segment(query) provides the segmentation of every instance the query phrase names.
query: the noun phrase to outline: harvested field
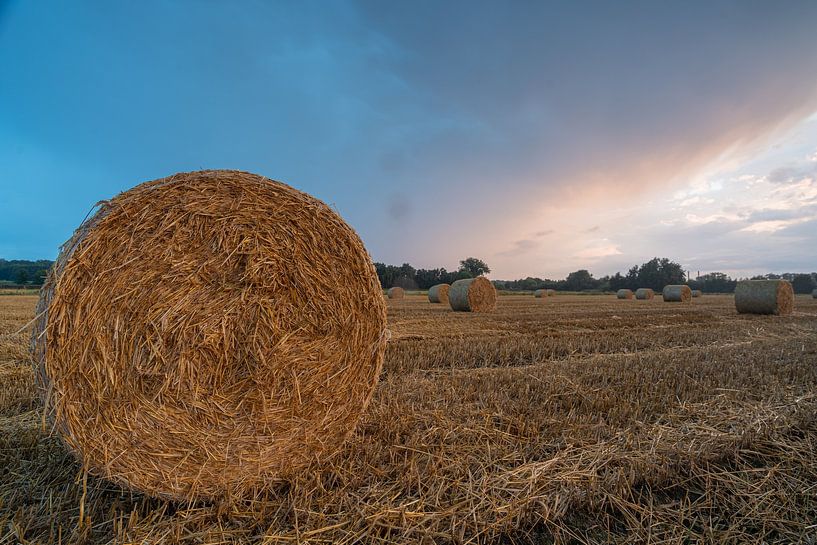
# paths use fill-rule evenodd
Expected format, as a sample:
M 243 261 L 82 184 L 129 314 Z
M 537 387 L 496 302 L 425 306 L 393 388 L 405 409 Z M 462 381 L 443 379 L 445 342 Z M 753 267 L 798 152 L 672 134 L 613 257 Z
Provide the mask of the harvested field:
M 459 313 L 411 294 L 401 302 L 388 302 L 391 339 L 377 392 L 355 434 L 338 455 L 295 480 L 275 486 L 253 501 L 234 505 L 182 504 L 146 498 L 99 479 L 86 476 L 62 443 L 42 430 L 41 411 L 28 358 L 29 330 L 15 333 L 34 317 L 35 296 L 5 296 L 0 303 L 0 543 L 156 544 L 275 543 L 596 543 L 615 542 L 686 543 L 695 541 L 733 543 L 814 542 L 817 530 L 817 299 L 797 295 L 792 316 L 737 315 L 732 296 L 707 295 L 692 305 L 664 305 L 659 299 L 632 304 L 609 296 L 563 296 L 545 306 L 529 296 L 499 296 L 495 313 Z

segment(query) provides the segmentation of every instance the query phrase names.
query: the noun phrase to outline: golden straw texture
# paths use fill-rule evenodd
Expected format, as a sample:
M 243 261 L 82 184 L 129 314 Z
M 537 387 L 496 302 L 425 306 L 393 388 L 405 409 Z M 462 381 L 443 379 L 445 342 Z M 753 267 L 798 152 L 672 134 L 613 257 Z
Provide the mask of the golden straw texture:
M 448 283 L 441 283 L 443 284 L 438 284 L 431 287 L 428 292 L 428 299 L 430 303 L 437 303 L 448 304 L 449 300 L 448 294 L 450 287 Z
M 793 288 L 789 282 L 784 280 L 747 280 L 738 282 L 735 291 L 735 305 L 738 313 L 764 314 L 787 315 L 792 313 L 794 302 Z
M 494 285 L 486 278 L 481 276 L 476 278 L 463 279 L 455 281 L 450 287 L 448 295 L 451 308 L 456 311 L 479 312 L 489 312 L 494 310 L 496 305 L 496 291 Z
M 180 174 L 142 184 L 103 203 L 66 243 L 41 294 L 32 345 L 48 419 L 87 469 L 118 483 L 156 496 L 179 499 L 253 497 L 272 481 L 290 476 L 335 452 L 352 431 L 371 398 L 383 361 L 386 337 L 385 303 L 372 262 L 356 233 L 325 204 L 280 182 L 239 171 L 203 171 Z
M 654 298 L 654 291 L 649 288 L 640 288 L 636 290 L 635 295 L 636 299 L 641 300 L 650 300 Z
M 666 285 L 663 290 L 662 295 L 664 302 L 690 302 L 693 296 L 690 288 L 686 285 Z
M 393 287 L 388 290 L 387 294 L 389 299 L 403 299 L 405 294 L 404 289 L 400 287 Z
M 620 299 L 633 299 L 635 294 L 631 291 L 633 290 L 626 289 L 619 289 L 617 292 L 617 298 Z

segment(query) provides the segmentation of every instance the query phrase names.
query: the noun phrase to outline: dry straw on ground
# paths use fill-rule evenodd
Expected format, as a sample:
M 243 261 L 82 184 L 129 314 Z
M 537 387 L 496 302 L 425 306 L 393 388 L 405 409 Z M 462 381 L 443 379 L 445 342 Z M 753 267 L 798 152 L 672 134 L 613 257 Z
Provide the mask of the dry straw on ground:
M 456 280 L 449 289 L 449 302 L 452 309 L 456 311 L 479 312 L 489 312 L 494 310 L 496 305 L 496 291 L 494 285 L 486 278 L 481 276 L 476 278 Z
M 393 287 L 388 290 L 387 294 L 389 299 L 403 299 L 405 294 L 404 289 L 400 287 Z
M 633 290 L 625 289 L 619 289 L 616 294 L 618 299 L 633 299 L 634 295 L 632 291 Z
M 32 345 L 48 419 L 88 470 L 126 486 L 168 499 L 251 497 L 270 484 L 332 454 L 351 433 L 373 394 L 385 352 L 385 305 L 373 265 L 357 234 L 325 204 L 282 183 L 239 171 L 205 171 L 180 174 L 142 184 L 103 203 L 64 246 L 42 293 Z
M 702 297 L 703 294 L 701 290 L 692 290 L 692 296 L 693 298 L 697 298 Z
M 544 289 L 538 289 L 534 291 L 534 297 L 537 298 L 544 298 L 548 296 L 548 290 Z
M 794 294 L 791 284 L 784 280 L 748 280 L 738 282 L 735 291 L 735 305 L 738 313 L 787 315 L 792 313 L 794 302 Z
M 448 294 L 450 287 L 448 283 L 441 283 L 443 284 L 438 284 L 431 287 L 428 292 L 428 299 L 430 303 L 437 303 L 448 304 Z
M 664 302 L 690 302 L 693 296 L 690 288 L 686 285 L 666 285 L 663 290 L 662 295 Z
M 636 290 L 635 295 L 636 299 L 643 300 L 650 300 L 654 298 L 654 291 L 649 288 L 640 288 Z

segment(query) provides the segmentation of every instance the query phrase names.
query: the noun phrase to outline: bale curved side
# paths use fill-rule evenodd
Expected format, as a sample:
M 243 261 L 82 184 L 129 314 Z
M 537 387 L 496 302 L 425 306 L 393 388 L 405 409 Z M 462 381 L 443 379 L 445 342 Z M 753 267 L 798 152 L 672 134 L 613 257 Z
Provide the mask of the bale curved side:
M 403 299 L 405 293 L 403 288 L 399 287 L 392 287 L 387 291 L 388 299 Z
M 91 472 L 150 495 L 175 499 L 253 497 L 277 479 L 287 478 L 337 450 L 353 430 L 373 393 L 382 365 L 387 335 L 385 306 L 374 266 L 359 237 L 334 211 L 319 200 L 279 182 L 238 170 L 183 173 L 143 184 L 100 204 L 97 212 L 79 227 L 63 248 L 42 291 L 32 345 L 45 414 L 68 447 Z
M 662 295 L 664 302 L 690 302 L 692 298 L 692 292 L 688 285 L 666 285 L 663 290 Z
M 794 294 L 791 284 L 784 280 L 747 280 L 738 282 L 735 291 L 735 305 L 738 313 L 787 315 L 792 313 L 794 302 Z
M 633 290 L 625 289 L 619 289 L 617 292 L 617 299 L 633 299 L 634 295 L 632 291 Z
M 654 298 L 654 291 L 649 288 L 640 288 L 636 290 L 635 295 L 636 299 L 641 300 L 650 300 Z
M 494 286 L 487 278 L 480 276 L 480 277 L 458 280 L 451 284 L 449 291 L 449 303 L 452 309 L 456 311 L 477 312 L 489 312 L 495 310 L 496 300 L 496 291 Z
M 428 299 L 430 303 L 437 303 L 448 304 L 448 294 L 450 287 L 448 283 L 441 283 L 443 284 L 438 284 L 431 287 L 428 292 Z

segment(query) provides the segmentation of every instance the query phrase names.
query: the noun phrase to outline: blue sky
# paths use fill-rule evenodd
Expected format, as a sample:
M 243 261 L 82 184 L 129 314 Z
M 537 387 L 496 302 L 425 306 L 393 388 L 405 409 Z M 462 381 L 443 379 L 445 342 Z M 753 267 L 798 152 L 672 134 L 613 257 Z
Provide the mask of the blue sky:
M 558 277 L 581 267 L 605 275 L 658 255 L 674 258 L 692 270 L 749 273 L 817 270 L 817 44 L 817 2 L 422 2 L 400 3 L 366 2 L 25 2 L 0 2 L 0 258 L 52 258 L 93 204 L 145 180 L 202 168 L 239 168 L 282 180 L 333 205 L 361 236 L 375 260 L 454 268 L 459 258 L 476 254 L 493 266 L 495 279 L 532 275 Z

